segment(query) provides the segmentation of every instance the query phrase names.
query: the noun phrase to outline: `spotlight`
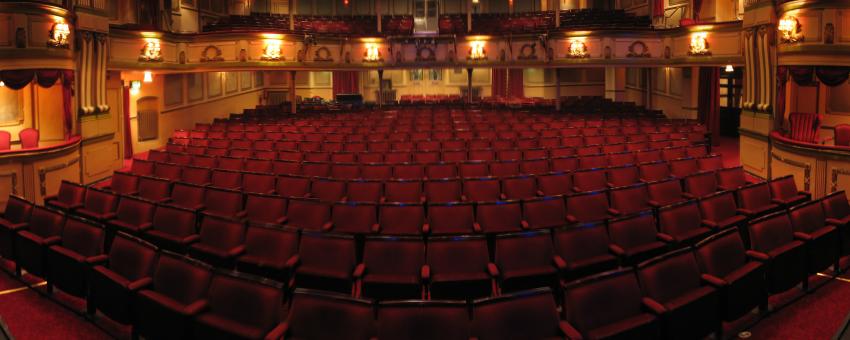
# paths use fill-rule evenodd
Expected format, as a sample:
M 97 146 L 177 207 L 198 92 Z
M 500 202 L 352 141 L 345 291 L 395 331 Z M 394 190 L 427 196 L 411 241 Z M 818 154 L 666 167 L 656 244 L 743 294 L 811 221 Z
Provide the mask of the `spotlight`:
M 153 82 L 152 75 L 151 71 L 144 71 L 144 78 L 143 78 L 145 83 L 149 83 Z

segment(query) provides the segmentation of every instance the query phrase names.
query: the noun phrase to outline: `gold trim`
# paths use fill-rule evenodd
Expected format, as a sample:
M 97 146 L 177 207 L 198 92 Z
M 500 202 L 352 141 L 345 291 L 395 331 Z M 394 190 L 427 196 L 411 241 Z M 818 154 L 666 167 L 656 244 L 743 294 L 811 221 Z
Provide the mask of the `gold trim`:
M 1 291 L 0 290 L 0 295 L 5 295 L 27 290 L 32 287 L 38 287 L 46 285 L 48 283 L 45 281 L 41 281 L 41 282 L 34 284 L 30 287 L 25 285 L 25 286 L 17 288 L 9 289 Z
M 810 191 L 811 169 L 811 165 L 794 160 L 782 157 L 774 152 L 771 153 L 772 158 L 792 166 L 798 167 L 804 169 L 804 191 Z
M 64 169 L 69 167 L 79 162 L 81 158 L 77 157 L 66 163 L 62 163 L 58 164 L 45 168 L 39 169 L 38 174 L 39 174 L 40 188 L 40 192 L 42 196 L 46 195 L 46 174 L 52 172 Z
M 11 184 L 12 188 L 11 193 L 15 195 L 17 195 L 18 194 L 17 189 L 17 172 L 12 172 L 4 173 L 0 174 L 0 177 L 10 177 L 11 179 Z
M 850 170 L 848 170 L 836 167 L 832 169 L 832 187 L 830 193 L 837 191 L 838 177 L 838 175 L 850 175 Z

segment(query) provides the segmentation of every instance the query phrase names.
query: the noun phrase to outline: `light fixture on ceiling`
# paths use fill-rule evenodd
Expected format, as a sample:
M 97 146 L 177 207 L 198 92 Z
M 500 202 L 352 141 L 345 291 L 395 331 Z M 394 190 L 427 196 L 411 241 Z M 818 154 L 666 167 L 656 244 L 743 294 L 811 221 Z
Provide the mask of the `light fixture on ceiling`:
M 734 72 L 734 68 L 733 65 L 726 65 L 725 68 L 725 72 L 730 73 Z
M 152 73 L 151 71 L 144 71 L 144 75 L 143 80 L 145 83 L 149 83 L 153 82 Z

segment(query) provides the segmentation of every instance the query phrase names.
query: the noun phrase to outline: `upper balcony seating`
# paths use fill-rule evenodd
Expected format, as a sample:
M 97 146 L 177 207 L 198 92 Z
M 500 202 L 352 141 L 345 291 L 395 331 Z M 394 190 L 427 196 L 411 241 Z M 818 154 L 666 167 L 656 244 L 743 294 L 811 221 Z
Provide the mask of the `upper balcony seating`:
M 636 16 L 631 13 L 627 13 L 623 10 L 604 10 L 603 9 L 574 9 L 561 11 L 561 29 L 583 29 L 587 30 L 596 29 L 620 29 L 651 28 L 651 19 L 647 16 Z
M 473 14 L 472 23 L 473 23 L 472 32 L 476 34 L 536 33 L 548 31 L 554 28 L 554 12 L 550 11 L 543 12 L 530 12 L 509 14 L 505 13 L 491 13 Z M 467 29 L 466 14 L 450 14 L 448 15 L 441 15 L 438 24 L 439 32 L 443 34 L 467 34 Z
M 294 32 L 301 33 L 332 35 L 352 35 L 356 36 L 377 35 L 377 16 L 318 16 L 296 15 L 294 19 Z M 204 31 L 234 31 L 238 30 L 265 31 L 271 30 L 280 31 L 290 31 L 289 15 L 265 14 L 254 14 L 249 16 L 232 15 L 221 19 L 204 27 Z M 412 34 L 412 17 L 386 17 L 383 21 L 393 29 L 387 34 Z

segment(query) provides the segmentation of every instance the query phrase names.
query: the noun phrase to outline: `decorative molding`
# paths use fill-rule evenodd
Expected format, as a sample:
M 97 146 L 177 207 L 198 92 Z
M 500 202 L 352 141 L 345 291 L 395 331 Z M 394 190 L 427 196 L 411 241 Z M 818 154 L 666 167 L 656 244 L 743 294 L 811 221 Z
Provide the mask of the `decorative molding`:
M 811 171 L 811 165 L 794 160 L 783 157 L 775 153 L 771 153 L 772 159 L 776 160 L 795 167 L 802 168 L 804 171 L 804 191 L 810 191 Z
M 523 44 L 516 59 L 523 60 L 537 60 L 538 58 L 536 54 L 536 43 L 526 43 L 528 44 Z
M 831 189 L 830 193 L 833 192 L 837 191 L 838 181 L 838 176 L 841 175 L 850 175 L 850 170 L 845 169 L 836 167 L 832 168 Z
M 46 176 L 48 173 L 64 169 L 69 167 L 79 162 L 80 158 L 78 157 L 73 159 L 66 163 L 62 163 L 51 166 L 45 168 L 39 169 L 38 173 L 40 185 L 40 190 L 41 196 L 46 196 Z
M 18 194 L 17 189 L 17 173 L 15 172 L 9 172 L 7 173 L 0 173 L 0 178 L 5 177 L 10 177 L 11 179 L 11 193 L 15 195 L 17 195 Z
M 648 46 L 642 41 L 639 40 L 632 43 L 628 48 L 628 52 L 626 57 L 631 58 L 650 58 L 651 56 Z
M 415 61 L 420 62 L 431 62 L 436 61 L 436 54 L 433 48 L 429 46 L 418 46 L 416 50 L 416 57 Z
M 326 47 L 322 46 L 322 47 L 317 48 L 314 54 L 314 61 L 319 62 L 333 62 L 333 58 L 332 58 L 330 50 Z
M 224 60 L 222 56 L 222 52 L 220 48 L 214 45 L 209 45 L 202 51 L 200 61 L 203 62 L 219 62 Z

